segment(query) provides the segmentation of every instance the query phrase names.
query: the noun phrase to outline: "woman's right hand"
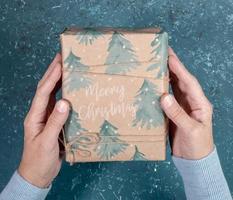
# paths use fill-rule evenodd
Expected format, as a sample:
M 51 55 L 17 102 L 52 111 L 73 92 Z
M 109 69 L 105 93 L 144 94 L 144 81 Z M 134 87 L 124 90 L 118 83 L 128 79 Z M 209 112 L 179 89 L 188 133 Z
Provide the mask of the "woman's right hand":
M 169 134 L 172 153 L 174 156 L 183 158 L 188 159 L 200 159 L 206 156 L 213 151 L 214 143 L 213 144 L 212 125 L 212 111 L 213 113 L 212 105 L 204 94 L 202 89 L 198 81 L 185 67 L 171 48 L 169 48 L 169 55 L 168 62 L 170 74 L 171 84 L 174 96 L 170 94 L 164 94 L 161 98 L 161 106 L 167 116 L 170 120 Z

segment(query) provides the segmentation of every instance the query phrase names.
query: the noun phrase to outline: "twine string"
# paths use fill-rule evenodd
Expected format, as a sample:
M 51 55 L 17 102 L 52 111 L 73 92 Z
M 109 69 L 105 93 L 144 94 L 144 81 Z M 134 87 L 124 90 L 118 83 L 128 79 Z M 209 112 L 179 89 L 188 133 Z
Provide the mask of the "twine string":
M 82 133 L 74 138 L 70 142 L 66 142 L 64 128 L 62 128 L 63 137 L 63 141 L 60 140 L 62 139 L 59 139 L 62 143 L 64 146 L 67 153 L 70 153 L 71 156 L 72 154 L 71 165 L 74 161 L 75 163 L 75 157 L 76 153 L 81 157 L 90 157 L 91 155 L 91 151 L 86 149 L 86 146 L 92 145 L 96 145 L 99 143 L 100 139 L 98 133 Z M 76 148 L 75 149 L 71 146 L 75 144 L 77 144 Z

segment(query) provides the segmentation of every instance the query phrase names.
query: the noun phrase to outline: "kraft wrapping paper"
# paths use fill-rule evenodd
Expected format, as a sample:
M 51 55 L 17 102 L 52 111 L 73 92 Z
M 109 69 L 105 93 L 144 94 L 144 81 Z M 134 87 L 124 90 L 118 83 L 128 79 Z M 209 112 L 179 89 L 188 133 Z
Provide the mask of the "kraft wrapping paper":
M 167 65 L 168 37 L 166 32 L 163 32 L 159 29 L 139 29 L 135 30 L 125 29 L 89 29 L 69 28 L 61 34 L 62 57 L 63 61 L 62 82 L 62 96 L 70 102 L 72 108 L 68 119 L 64 128 L 64 142 L 66 154 L 66 161 L 71 163 L 78 162 L 115 161 L 154 160 L 164 160 L 166 152 L 166 139 L 168 128 L 168 121 L 160 107 L 159 101 L 162 94 L 168 91 L 169 83 Z

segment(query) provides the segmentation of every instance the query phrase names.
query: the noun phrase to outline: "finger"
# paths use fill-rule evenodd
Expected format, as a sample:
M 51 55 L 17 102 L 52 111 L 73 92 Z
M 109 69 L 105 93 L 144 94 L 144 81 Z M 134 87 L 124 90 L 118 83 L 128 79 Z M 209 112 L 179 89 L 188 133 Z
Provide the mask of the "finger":
M 39 84 L 43 84 L 46 79 L 56 65 L 57 63 L 61 63 L 61 54 L 59 53 L 57 53 L 51 64 L 49 66 L 47 70 L 40 81 Z
M 169 46 L 168 53 L 169 56 L 168 61 L 169 67 L 170 71 L 171 71 L 177 76 L 178 80 L 184 82 L 186 84 L 190 83 L 191 80 L 192 82 L 193 75 L 187 70 L 183 64 L 179 59 L 172 49 Z
M 61 64 L 59 63 L 57 63 L 55 67 L 54 67 L 52 71 L 47 77 L 42 85 L 38 86 L 35 96 L 32 102 L 32 104 L 30 110 L 28 114 L 30 116 L 31 122 L 35 123 L 33 124 L 39 123 L 43 121 L 46 114 L 46 112 L 48 104 L 51 94 L 60 78 L 61 78 Z
M 179 89 L 186 94 L 190 96 L 188 97 L 198 102 L 199 102 L 204 99 L 207 101 L 208 101 L 204 94 L 204 93 L 198 81 L 197 80 L 185 67 L 174 52 L 170 47 L 168 51 L 169 53 L 169 60 L 168 58 L 169 70 L 173 73 L 170 73 L 174 75 L 177 77 L 171 78 L 174 80 L 172 81 L 179 82 L 175 84 L 179 84 Z
M 56 84 L 52 92 L 51 93 L 48 104 L 47 109 L 47 113 L 46 122 L 48 118 L 52 112 L 54 108 L 56 101 L 56 93 L 58 92 L 62 85 L 62 79 L 60 78 L 58 82 Z
M 68 101 L 64 100 L 59 100 L 56 104 L 54 109 L 49 118 L 41 135 L 43 137 L 45 137 L 45 139 L 48 143 L 49 144 L 56 142 L 57 144 L 58 140 L 58 137 L 60 133 L 62 128 L 68 117 L 69 113 L 69 106 L 70 108 Z
M 162 96 L 160 101 L 161 105 L 162 108 L 169 119 L 178 127 L 183 129 L 184 130 L 192 130 L 192 128 L 199 122 L 197 122 L 189 116 L 177 102 L 173 96 L 169 94 L 166 94 Z

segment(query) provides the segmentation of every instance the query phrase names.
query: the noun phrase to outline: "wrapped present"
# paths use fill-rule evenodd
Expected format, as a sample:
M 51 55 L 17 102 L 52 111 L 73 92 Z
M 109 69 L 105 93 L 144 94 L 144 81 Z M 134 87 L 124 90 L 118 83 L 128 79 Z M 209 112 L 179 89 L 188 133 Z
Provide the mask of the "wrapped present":
M 73 28 L 68 28 L 60 36 L 62 51 L 62 97 L 71 103 L 71 109 L 69 117 L 64 128 L 64 142 L 66 154 L 66 161 L 71 163 L 78 162 L 115 161 L 156 160 L 164 160 L 166 153 L 166 139 L 168 128 L 168 121 L 160 106 L 160 98 L 163 93 L 168 92 L 169 83 L 167 65 L 168 38 L 167 33 L 162 31 L 158 28 L 146 29 L 113 29 L 107 28 L 101 29 L 83 28 L 85 29 Z

